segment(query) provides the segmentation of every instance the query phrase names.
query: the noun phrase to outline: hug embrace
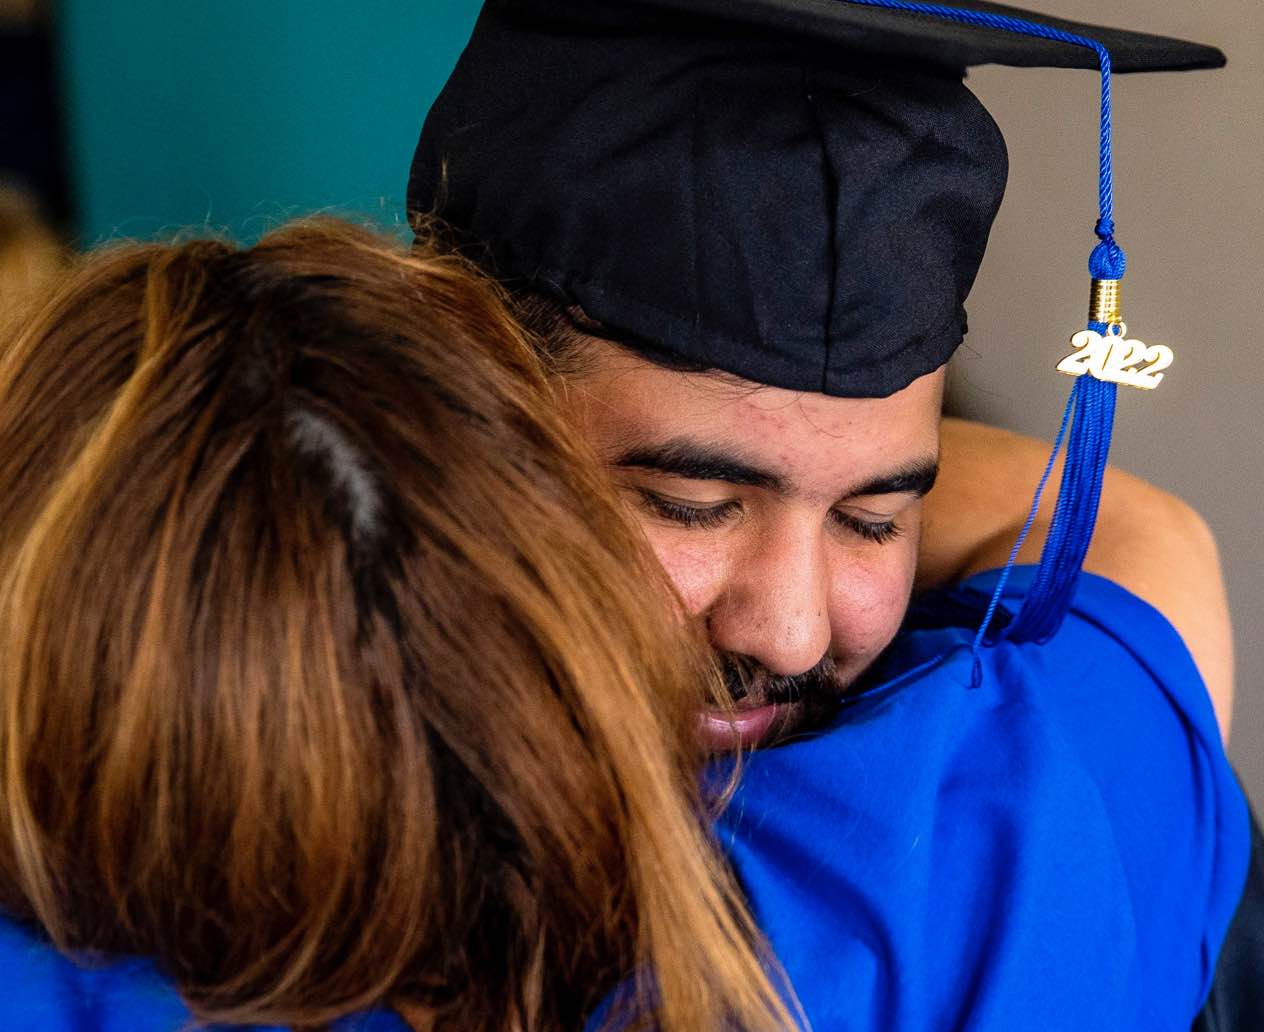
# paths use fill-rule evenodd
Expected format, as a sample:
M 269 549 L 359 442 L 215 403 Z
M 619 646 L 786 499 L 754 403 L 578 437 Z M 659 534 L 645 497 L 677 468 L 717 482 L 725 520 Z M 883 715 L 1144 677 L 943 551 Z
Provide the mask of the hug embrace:
M 488 0 L 467 50 L 426 120 L 409 180 L 410 248 L 334 220 L 300 221 L 244 248 L 217 240 L 119 246 L 85 257 L 0 345 L 0 928 L 4 1029 L 163 1032 L 192 1027 L 517 1032 L 545 1029 L 1248 1030 L 1264 1023 L 1260 863 L 1251 813 L 1224 752 L 1233 688 L 1230 626 L 1215 541 L 1188 505 L 1106 464 L 1117 387 L 1161 377 L 1124 358 L 1078 363 L 1057 463 L 1045 444 L 942 415 L 947 364 L 966 334 L 965 307 L 1006 182 L 1005 140 L 962 76 L 977 63 L 1096 69 L 1104 91 L 1090 333 L 1121 349 L 1123 252 L 1114 237 L 1109 130 L 1111 73 L 1218 67 L 1214 48 L 972 2 L 949 7 L 890 0 Z M 1148 527 L 1143 558 L 1127 543 L 1138 519 Z

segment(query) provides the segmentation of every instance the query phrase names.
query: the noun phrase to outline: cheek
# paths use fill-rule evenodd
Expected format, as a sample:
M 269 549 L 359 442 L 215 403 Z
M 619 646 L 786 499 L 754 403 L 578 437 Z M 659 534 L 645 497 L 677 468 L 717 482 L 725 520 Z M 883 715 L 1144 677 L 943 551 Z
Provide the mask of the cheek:
M 916 542 L 901 540 L 888 545 L 878 554 L 859 559 L 848 557 L 839 562 L 831 575 L 830 617 L 832 643 L 836 656 L 867 662 L 873 659 L 891 642 L 903 621 L 911 594 L 916 564 Z
M 644 521 L 638 521 L 650 546 L 679 595 L 686 610 L 690 615 L 696 615 L 709 609 L 721 592 L 729 564 L 728 550 L 722 543 L 712 542 L 704 545 L 680 532 Z

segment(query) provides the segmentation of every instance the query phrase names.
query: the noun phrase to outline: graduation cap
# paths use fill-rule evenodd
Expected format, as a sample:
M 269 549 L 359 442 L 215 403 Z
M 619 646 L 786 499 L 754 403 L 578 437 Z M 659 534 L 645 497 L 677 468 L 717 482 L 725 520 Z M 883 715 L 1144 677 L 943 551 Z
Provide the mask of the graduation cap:
M 1153 387 L 1170 358 L 1127 340 L 1118 301 L 1125 254 L 1115 241 L 1110 140 L 1111 73 L 1220 67 L 1225 57 L 1214 48 L 1153 35 L 1093 26 L 975 0 L 944 5 L 904 0 L 487 0 L 467 48 L 425 122 L 409 182 L 409 211 L 440 216 L 499 279 L 578 306 L 610 336 L 656 360 L 727 372 L 764 385 L 850 397 L 885 397 L 944 364 L 966 334 L 965 307 L 1004 188 L 1008 161 L 1001 132 L 962 80 L 969 67 L 987 63 L 1098 69 L 1102 80 L 1101 134 L 1093 139 L 1101 169 L 1090 319 L 1059 368 L 1077 376 L 1057 446 L 1067 445 L 1068 459 L 1053 528 L 1024 610 L 1005 632 L 1009 638 L 1040 640 L 1055 631 L 1079 570 L 1096 513 L 1118 382 Z

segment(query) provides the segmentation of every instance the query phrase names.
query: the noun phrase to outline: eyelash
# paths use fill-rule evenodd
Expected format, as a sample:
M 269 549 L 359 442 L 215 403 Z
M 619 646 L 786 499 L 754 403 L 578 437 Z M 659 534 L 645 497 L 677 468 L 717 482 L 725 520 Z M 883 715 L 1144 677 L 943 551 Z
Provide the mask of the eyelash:
M 716 529 L 728 522 L 740 509 L 740 502 L 732 501 L 713 507 L 700 507 L 674 502 L 652 492 L 643 490 L 639 492 L 644 507 L 656 516 L 692 529 Z M 831 519 L 838 525 L 868 541 L 880 544 L 888 542 L 899 536 L 901 531 L 893 520 L 869 522 L 834 509 L 831 513 Z
M 879 544 L 886 543 L 900 536 L 901 530 L 893 520 L 874 522 L 863 520 L 837 510 L 832 510 L 831 517 L 835 523 L 857 534 L 866 540 Z
M 736 501 L 727 502 L 717 506 L 704 508 L 674 502 L 648 491 L 640 491 L 640 496 L 645 507 L 654 515 L 690 528 L 705 529 L 715 529 L 725 524 L 740 508 L 740 503 Z

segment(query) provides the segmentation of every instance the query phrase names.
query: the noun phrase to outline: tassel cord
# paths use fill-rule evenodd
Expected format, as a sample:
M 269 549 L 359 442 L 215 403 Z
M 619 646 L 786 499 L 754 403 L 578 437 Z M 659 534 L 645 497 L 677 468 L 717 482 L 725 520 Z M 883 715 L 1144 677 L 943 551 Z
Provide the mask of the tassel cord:
M 1045 488 L 1052 473 L 1074 411 L 1076 394 L 1072 391 L 1047 463 L 1037 486 L 1030 510 L 1009 555 L 972 644 L 972 672 L 971 687 L 978 687 L 982 680 L 981 653 L 989 629 L 1020 551 L 1028 536 L 1036 518 Z
M 1019 613 L 1000 637 L 1017 642 L 1047 640 L 1058 630 L 1069 606 L 1094 528 L 1110 444 L 1117 386 L 1088 375 L 1079 377 L 1071 390 L 1054 446 L 1037 488 L 1029 513 L 996 586 L 972 646 L 973 669 L 971 683 L 977 687 L 982 678 L 981 651 L 1018 554 L 1033 525 L 1042 495 L 1065 441 L 1066 461 L 1051 525 L 1038 567 Z M 1000 14 L 909 0 L 848 0 L 855 3 L 1061 42 L 1093 50 L 1098 59 L 1101 80 L 1098 215 L 1094 230 L 1099 241 L 1089 257 L 1089 271 L 1096 280 L 1121 280 L 1126 272 L 1127 256 L 1115 240 L 1112 128 L 1112 71 L 1109 50 L 1100 42 L 1039 23 Z M 1092 322 L 1088 327 L 1106 334 L 1111 328 Z

